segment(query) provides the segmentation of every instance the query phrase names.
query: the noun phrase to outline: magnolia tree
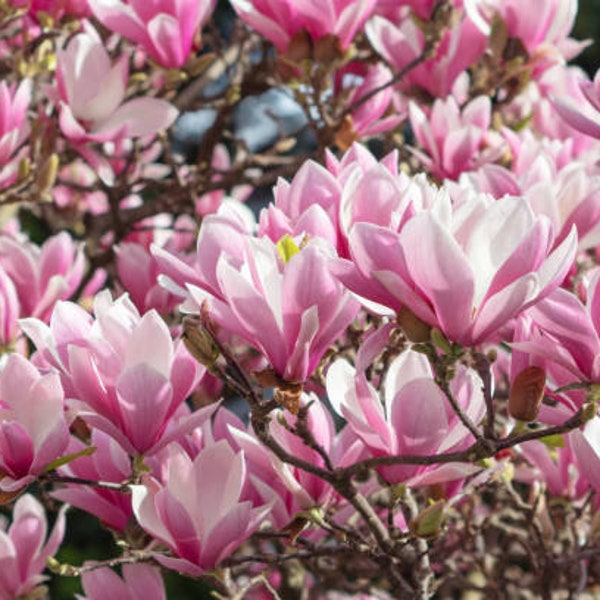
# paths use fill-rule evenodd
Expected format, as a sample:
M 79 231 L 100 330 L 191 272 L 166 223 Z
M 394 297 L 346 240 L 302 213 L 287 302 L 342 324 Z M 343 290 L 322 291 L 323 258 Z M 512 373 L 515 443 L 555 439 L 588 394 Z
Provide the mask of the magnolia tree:
M 0 4 L 0 488 L 0 599 L 43 599 L 61 578 L 79 578 L 79 598 L 166 599 L 164 580 L 203 581 L 215 597 L 240 599 L 431 598 L 566 598 L 598 590 L 600 575 L 600 74 L 593 81 L 569 62 L 586 44 L 570 38 L 577 0 L 484 0 L 236 0 L 217 6 L 214 0 L 4 0 Z M 113 536 L 113 549 L 97 547 L 76 564 L 60 551 L 85 513 Z

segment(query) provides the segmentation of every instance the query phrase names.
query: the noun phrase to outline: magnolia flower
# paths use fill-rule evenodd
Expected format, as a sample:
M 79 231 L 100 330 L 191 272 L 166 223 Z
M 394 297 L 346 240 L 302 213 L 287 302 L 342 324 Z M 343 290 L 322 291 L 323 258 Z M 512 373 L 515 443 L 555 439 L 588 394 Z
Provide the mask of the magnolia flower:
M 36 317 L 44 320 L 48 319 L 56 302 L 70 297 L 81 284 L 85 269 L 85 259 L 83 245 L 75 242 L 67 233 L 63 232 L 47 239 L 41 247 L 23 239 L 6 236 L 0 236 L 0 260 L 4 269 L 14 284 L 20 302 L 20 316 L 25 317 Z
M 95 568 L 84 572 L 81 577 L 81 581 L 85 596 L 76 595 L 77 600 L 105 600 L 108 596 L 118 600 L 166 600 L 166 594 L 163 580 L 159 569 L 150 565 L 142 563 L 135 563 L 122 565 L 123 578 L 119 577 L 116 572 L 109 568 Z
M 36 362 L 59 370 L 68 397 L 79 402 L 72 403 L 72 409 L 91 425 L 99 428 L 111 436 L 130 454 L 150 454 L 166 444 L 173 436 L 178 437 L 177 429 L 166 433 L 178 409 L 196 386 L 203 371 L 181 343 L 174 344 L 167 325 L 153 309 L 140 317 L 136 308 L 125 295 L 113 302 L 109 291 L 105 290 L 96 296 L 94 303 L 95 320 L 79 306 L 66 302 L 58 303 L 52 315 L 49 327 L 37 319 L 24 319 L 21 326 L 37 347 Z M 207 418 L 206 412 L 199 411 L 180 425 L 191 428 Z
M 600 139 L 600 70 L 598 70 L 594 78 L 593 83 L 585 79 L 580 80 L 579 84 L 580 90 L 589 104 L 584 106 L 579 102 L 579 98 L 573 98 L 557 96 L 553 98 L 555 108 L 563 119 L 571 126 L 587 135 Z
M 0 598 L 8 600 L 29 597 L 38 597 L 34 589 L 47 578 L 41 574 L 46 567 L 47 559 L 55 554 L 63 538 L 66 524 L 65 519 L 66 506 L 60 510 L 51 534 L 46 541 L 48 527 L 45 512 L 40 502 L 28 493 L 17 500 L 12 513 L 12 524 L 8 526 L 3 518 L 0 522 Z
M 464 345 L 474 345 L 490 339 L 500 328 L 526 308 L 541 300 L 557 288 L 571 267 L 577 247 L 577 236 L 574 228 L 552 252 L 554 237 L 552 225 L 546 217 L 534 215 L 524 198 L 507 197 L 497 201 L 482 193 L 452 207 L 447 193 L 441 193 L 432 208 L 417 213 L 397 231 L 368 223 L 356 223 L 350 232 L 349 243 L 353 262 L 341 261 L 338 266 L 338 273 L 342 281 L 357 294 L 397 311 L 403 306 L 423 321 L 440 329 L 449 339 Z
M 227 332 L 238 335 L 263 353 L 269 360 L 275 372 L 287 381 L 303 382 L 313 373 L 324 353 L 352 321 L 358 310 L 358 304 L 328 270 L 333 249 L 316 239 L 302 248 L 289 235 L 276 244 L 268 238 L 255 238 L 245 232 L 242 224 L 221 214 L 204 219 L 198 240 L 195 269 L 155 247 L 154 252 L 166 273 L 179 284 L 188 285 L 189 300 L 184 307 L 186 311 L 197 312 L 206 300 L 210 309 L 211 318 Z
M 457 416 L 444 392 L 434 381 L 432 369 L 424 355 L 407 349 L 390 364 L 383 386 L 382 399 L 374 386 L 367 379 L 365 373 L 373 359 L 385 348 L 392 325 L 387 325 L 367 338 L 358 352 L 356 370 L 344 359 L 339 359 L 331 365 L 327 373 L 327 387 L 328 397 L 335 411 L 347 421 L 349 427 L 364 443 L 372 456 L 432 455 L 464 449 L 474 442 L 473 436 Z M 403 482 L 416 486 L 460 480 L 473 472 L 472 465 L 447 464 L 430 467 L 415 465 L 400 465 L 382 468 L 381 473 L 393 483 Z M 477 374 L 461 365 L 449 385 L 452 395 L 465 414 L 473 423 L 478 424 L 485 414 L 485 403 L 482 390 L 483 385 Z
M 32 85 L 30 80 L 25 79 L 17 86 L 8 86 L 5 81 L 0 82 L 0 186 L 12 183 L 17 176 L 19 158 L 23 156 L 21 149 L 28 138 L 30 131 L 30 127 L 27 118 L 27 113 L 31 99 Z
M 90 481 L 121 483 L 131 477 L 131 460 L 125 451 L 110 436 L 95 428 L 91 435 L 91 445 L 94 449 L 93 454 L 79 456 L 57 470 L 61 476 L 72 477 Z M 116 531 L 123 531 L 132 517 L 131 495 L 101 487 L 75 484 L 77 485 L 67 485 L 52 492 L 54 498 L 95 515 L 105 525 Z M 72 436 L 66 454 L 70 455 L 79 453 L 86 449 L 86 445 Z
M 377 0 L 365 0 L 358 2 L 351 0 L 283 0 L 274 4 L 269 0 L 232 0 L 232 4 L 237 13 L 247 24 L 272 42 L 280 51 L 285 52 L 294 36 L 304 29 L 314 41 L 329 35 L 336 37 L 342 50 L 348 48 L 354 37 L 374 11 Z
M 444 98 L 450 94 L 462 73 L 482 56 L 487 46 L 487 37 L 468 19 L 463 19 L 456 24 L 446 29 L 433 57 L 409 71 L 399 84 L 400 90 L 410 90 L 417 86 L 435 97 Z M 398 24 L 379 16 L 373 17 L 364 28 L 373 47 L 392 68 L 393 72 L 400 72 L 410 63 L 422 54 L 425 44 L 424 34 L 408 12 Z
M 155 553 L 154 558 L 165 567 L 192 575 L 199 575 L 217 565 L 239 547 L 256 529 L 269 512 L 270 506 L 253 507 L 251 501 L 239 501 L 247 476 L 243 453 L 234 451 L 224 439 L 205 448 L 192 460 L 186 452 L 176 444 L 171 444 L 166 450 L 169 454 L 164 463 L 162 482 L 150 476 L 143 477 L 142 484 L 132 486 L 132 499 L 135 516 L 143 529 L 169 547 L 174 556 Z
M 503 149 L 488 130 L 491 122 L 491 102 L 487 96 L 479 96 L 460 109 L 454 97 L 449 96 L 444 100 L 437 99 L 434 103 L 429 116 L 414 102 L 409 103 L 410 122 L 416 138 L 423 151 L 415 150 L 414 153 L 434 176 L 440 179 L 448 178 L 455 179 L 463 172 L 474 169 L 478 163 L 493 160 L 499 156 Z M 484 146 L 492 146 L 485 153 L 481 152 Z
M 60 129 L 70 141 L 82 143 L 92 141 L 100 142 L 117 141 L 127 138 L 153 135 L 171 125 L 177 116 L 177 110 L 167 102 L 156 98 L 144 97 L 125 101 L 129 74 L 128 56 L 122 55 L 113 66 L 101 39 L 90 26 L 85 31 L 72 37 L 65 48 L 57 52 L 56 72 Z
M 29 484 L 53 462 L 65 452 L 69 439 L 69 433 L 63 406 L 64 396 L 58 375 L 54 373 L 41 375 L 33 365 L 19 354 L 11 354 L 0 374 L 0 474 L 0 489 L 7 491 L 14 491 L 22 488 Z
M 107 28 L 138 44 L 159 64 L 168 68 L 182 67 L 189 57 L 197 30 L 210 19 L 217 0 L 161 0 L 150 2 L 146 0 L 94 0 L 90 4 L 96 18 Z

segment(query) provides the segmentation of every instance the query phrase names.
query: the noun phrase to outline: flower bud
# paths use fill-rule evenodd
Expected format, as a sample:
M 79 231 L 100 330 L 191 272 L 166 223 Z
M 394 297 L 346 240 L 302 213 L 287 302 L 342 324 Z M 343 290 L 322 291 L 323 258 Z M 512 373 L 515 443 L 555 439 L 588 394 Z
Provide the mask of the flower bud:
M 544 394 L 546 379 L 546 373 L 542 368 L 535 366 L 530 366 L 519 373 L 515 378 L 512 384 L 509 396 L 508 407 L 509 414 L 514 418 L 526 422 L 530 422 L 536 419 Z
M 403 330 L 406 336 L 411 342 L 418 343 L 425 343 L 429 341 L 431 336 L 431 326 L 420 319 L 411 311 L 403 305 L 398 312 L 397 317 L 397 322 Z

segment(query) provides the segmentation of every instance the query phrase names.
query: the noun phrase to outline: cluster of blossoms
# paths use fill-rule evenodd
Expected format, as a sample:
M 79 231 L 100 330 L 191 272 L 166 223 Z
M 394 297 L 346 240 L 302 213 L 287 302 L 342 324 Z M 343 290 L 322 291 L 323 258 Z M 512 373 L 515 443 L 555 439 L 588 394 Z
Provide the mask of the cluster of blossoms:
M 536 597 L 572 596 L 600 585 L 600 71 L 593 79 L 570 63 L 587 44 L 570 38 L 578 7 L 576 0 L 540 0 L 532 7 L 518 0 L 229 0 L 11 0 L 0 3 L 0 448 L 0 599 L 62 597 L 62 575 L 79 577 L 79 598 L 167 599 L 164 576 L 178 583 L 198 578 L 222 598 L 383 598 L 516 597 L 524 589 Z M 110 553 L 99 547 L 79 565 L 63 562 L 84 514 L 117 541 Z

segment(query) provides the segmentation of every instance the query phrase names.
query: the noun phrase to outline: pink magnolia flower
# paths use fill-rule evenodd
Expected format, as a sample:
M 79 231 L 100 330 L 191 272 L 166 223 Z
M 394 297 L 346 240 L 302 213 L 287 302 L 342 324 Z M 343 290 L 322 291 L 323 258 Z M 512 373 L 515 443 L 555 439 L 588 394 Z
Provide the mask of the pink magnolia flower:
M 26 486 L 45 470 L 48 465 L 63 455 L 69 440 L 69 433 L 63 406 L 64 396 L 58 375 L 51 372 L 42 376 L 33 365 L 19 354 L 11 354 L 0 374 L 0 471 L 2 475 L 0 482 L 0 489 L 7 491 L 16 491 Z
M 336 137 L 337 145 L 345 150 L 355 141 L 364 139 L 391 130 L 404 120 L 406 113 L 403 100 L 393 86 L 387 86 L 369 99 L 359 105 L 348 115 L 346 124 L 342 126 Z M 365 70 L 361 64 L 351 65 L 336 72 L 337 85 L 336 92 L 346 92 L 346 88 L 353 89 L 344 105 L 351 107 L 365 96 L 382 87 L 392 79 L 392 72 L 385 66 L 378 64 L 369 67 Z
M 332 486 L 318 477 L 301 469 L 283 462 L 273 455 L 257 438 L 251 428 L 247 429 L 230 427 L 230 432 L 235 442 L 244 452 L 250 479 L 256 495 L 262 503 L 268 503 L 273 506 L 268 518 L 276 530 L 289 525 L 297 514 L 315 507 L 323 508 L 334 504 L 340 500 Z M 334 424 L 329 412 L 314 395 L 303 394 L 300 400 L 301 406 L 308 406 L 306 423 L 317 444 L 325 450 L 334 465 L 339 466 L 351 464 L 352 460 L 356 460 L 362 450 L 362 445 L 356 444 L 354 439 L 346 445 L 336 437 Z M 286 411 L 276 411 L 270 425 L 270 431 L 274 439 L 284 448 L 293 455 L 319 467 L 324 467 L 323 458 L 288 429 L 295 426 L 297 418 Z M 260 503 L 255 499 L 255 505 Z
M 186 452 L 176 444 L 171 444 L 168 448 L 169 455 L 163 464 L 163 477 L 161 481 L 149 476 L 144 477 L 141 485 L 132 485 L 132 499 L 135 516 L 143 529 L 169 547 L 174 556 L 155 553 L 154 557 L 162 566 L 192 575 L 198 575 L 214 567 L 238 548 L 256 529 L 269 512 L 270 506 L 253 507 L 251 501 L 240 501 L 240 497 L 247 475 L 243 453 L 234 451 L 224 439 L 207 447 L 192 460 Z
M 224 330 L 237 335 L 262 352 L 279 375 L 289 381 L 305 381 L 312 373 L 327 349 L 347 327 L 358 311 L 358 304 L 329 271 L 329 262 L 333 249 L 317 240 L 310 241 L 302 250 L 291 237 L 284 238 L 281 243 L 276 244 L 268 238 L 255 238 L 243 232 L 243 225 L 216 214 L 204 220 L 198 239 L 196 271 L 183 263 L 175 263 L 172 256 L 153 250 L 169 276 L 187 285 L 191 300 L 184 309 L 195 312 L 207 300 L 212 318 Z
M 55 308 L 48 326 L 36 319 L 24 319 L 21 327 L 37 346 L 36 362 L 59 370 L 68 397 L 74 400 L 71 409 L 89 423 L 110 435 L 131 455 L 151 454 L 181 433 L 176 428 L 167 435 L 166 431 L 178 409 L 196 386 L 203 372 L 181 343 L 174 344 L 167 326 L 160 316 L 153 310 L 141 316 L 126 295 L 114 301 L 106 289 L 95 297 L 94 304 L 95 319 L 78 306 L 68 302 L 59 302 Z M 199 411 L 181 424 L 181 428 L 191 428 L 208 417 L 207 412 Z
M 4 349 L 11 347 L 15 340 L 19 331 L 18 321 L 20 314 L 20 306 L 16 289 L 13 282 L 4 269 L 0 267 L 0 352 Z
M 588 167 L 584 162 L 573 157 L 572 144 L 545 138 L 535 138 L 529 130 L 519 136 L 509 131 L 503 132 L 510 146 L 512 156 L 511 169 L 495 164 L 485 164 L 476 171 L 461 177 L 460 184 L 453 196 L 458 198 L 469 186 L 480 192 L 490 193 L 497 198 L 509 195 L 526 197 L 535 214 L 546 215 L 552 222 L 556 237 L 555 244 L 560 243 L 575 224 L 578 233 L 580 250 L 590 249 L 600 243 L 600 174 L 597 169 Z
M 107 28 L 138 44 L 159 64 L 168 68 L 177 68 L 183 66 L 190 54 L 194 41 L 194 37 L 198 29 L 210 19 L 217 0 L 157 0 L 150 2 L 143 0 L 96 0 L 90 4 L 94 15 Z
M 464 0 L 466 13 L 469 17 L 485 35 L 489 35 L 491 31 L 491 22 L 497 14 L 504 20 L 509 36 L 520 40 L 531 55 L 536 52 L 539 54 L 552 52 L 552 46 L 559 55 L 554 59 L 562 61 L 571 59 L 579 53 L 586 44 L 567 38 L 574 25 L 577 12 L 578 0 L 545 0 L 536 4 L 536 11 L 517 0 Z
M 313 40 L 317 40 L 327 35 L 332 35 L 336 37 L 342 50 L 347 49 L 354 37 L 374 11 L 377 0 L 365 0 L 358 2 L 351 0 L 282 0 L 274 3 L 270 0 L 232 0 L 232 4 L 237 13 L 248 25 L 273 43 L 279 51 L 285 52 L 293 37 L 305 29 Z
M 0 186 L 8 185 L 16 179 L 18 171 L 18 163 L 26 151 L 22 148 L 30 133 L 30 126 L 26 116 L 31 101 L 32 85 L 30 80 L 25 79 L 17 86 L 8 86 L 5 81 L 0 82 Z
M 120 283 L 138 309 L 142 313 L 153 308 L 162 313 L 168 312 L 174 309 L 179 300 L 176 296 L 170 293 L 157 282 L 160 271 L 157 261 L 150 251 L 150 247 L 154 244 L 185 259 L 186 255 L 193 246 L 196 238 L 197 228 L 194 220 L 184 215 L 174 220 L 170 215 L 163 214 L 141 222 L 141 226 L 147 225 L 149 230 L 131 234 L 115 248 L 117 271 Z
M 412 214 L 413 209 L 430 205 L 435 195 L 434 189 L 428 184 L 424 175 L 411 178 L 397 170 L 397 156 L 393 153 L 378 161 L 361 144 L 354 144 L 339 161 L 329 154 L 327 158 L 327 169 L 313 161 L 305 162 L 290 182 L 280 178 L 274 188 L 275 201 L 261 212 L 259 222 L 259 235 L 269 237 L 275 242 L 287 234 L 301 239 L 304 235 L 325 240 L 336 248 L 338 255 L 345 258 L 349 257 L 347 236 L 353 224 L 362 221 L 397 227 Z
M 85 272 L 85 259 L 83 246 L 72 239 L 65 231 L 50 238 L 40 247 L 24 239 L 0 235 L 0 260 L 4 269 L 14 284 L 19 300 L 22 317 L 35 317 L 47 321 L 56 302 L 70 297 L 77 289 L 81 283 Z
M 600 365 L 598 359 L 600 355 L 600 275 L 596 274 L 587 291 L 587 301 L 584 306 L 574 294 L 558 288 L 549 296 L 531 308 L 520 319 L 516 330 L 511 363 L 511 370 L 513 374 L 532 364 L 543 367 L 548 374 L 548 378 L 555 386 L 560 387 L 576 382 L 600 382 Z M 543 406 L 540 420 L 558 422 L 572 415 L 585 401 L 584 390 L 572 390 L 555 396 L 559 403 L 555 411 Z
M 493 160 L 499 157 L 502 151 L 501 138 L 494 138 L 490 131 L 491 117 L 491 100 L 486 96 L 479 96 L 460 109 L 453 96 L 449 96 L 444 100 L 437 99 L 434 103 L 429 116 L 414 101 L 409 104 L 410 122 L 416 138 L 423 151 L 415 150 L 414 153 L 434 176 L 440 179 L 446 178 L 457 179 L 462 172 L 472 170 L 480 163 Z M 484 152 L 484 147 L 489 148 Z
M 544 482 L 549 492 L 555 496 L 564 497 L 574 500 L 583 499 L 588 493 L 590 489 L 590 482 L 594 481 L 595 487 L 600 488 L 600 478 L 594 473 L 589 481 L 585 474 L 600 467 L 600 457 L 594 455 L 594 451 L 587 441 L 586 433 L 576 430 L 561 437 L 565 445 L 553 448 L 551 452 L 547 445 L 539 441 L 532 441 L 519 445 L 518 450 L 528 461 L 532 467 L 517 467 L 515 475 L 516 479 L 529 483 Z M 586 428 L 589 436 L 591 429 Z
M 584 96 L 588 104 L 581 104 L 577 98 L 561 97 L 559 96 L 554 98 L 554 106 L 562 118 L 571 126 L 585 134 L 600 139 L 600 70 L 598 70 L 592 82 L 585 79 L 579 82 L 580 89 Z
M 177 110 L 168 102 L 154 98 L 136 98 L 125 102 L 129 74 L 128 57 L 123 54 L 113 66 L 101 39 L 92 28 L 88 27 L 85 31 L 72 37 L 65 48 L 57 52 L 56 72 L 60 129 L 70 141 L 78 143 L 116 141 L 126 138 L 153 135 L 171 125 L 177 116 Z
M 88 5 L 88 0 L 10 0 L 10 4 L 19 7 L 29 6 L 29 14 L 34 17 L 38 15 L 38 13 L 43 12 L 55 19 L 59 19 L 66 15 L 81 17 L 86 17 L 91 15 L 91 11 Z
M 86 571 L 82 574 L 81 581 L 85 596 L 76 595 L 77 600 L 104 600 L 109 597 L 119 600 L 166 600 L 166 594 L 163 580 L 159 569 L 148 564 L 140 563 L 122 565 L 122 578 L 110 568 L 97 568 Z
M 548 295 L 560 284 L 572 265 L 576 251 L 577 237 L 574 229 L 553 252 L 554 235 L 551 223 L 542 216 L 536 217 L 524 198 L 506 197 L 499 201 L 483 194 L 472 197 L 453 207 L 443 189 L 432 208 L 417 213 L 397 231 L 368 223 L 358 223 L 351 229 L 349 240 L 353 263 L 340 261 L 337 272 L 341 279 L 356 294 L 398 311 L 403 305 L 423 321 L 441 329 L 448 338 L 463 345 L 474 345 L 490 339 L 496 331 L 523 310 Z
M 382 386 L 382 396 L 367 378 L 365 372 L 375 357 L 385 348 L 392 327 L 391 323 L 376 331 L 367 338 L 358 352 L 355 369 L 344 359 L 336 360 L 327 371 L 327 385 L 328 397 L 335 411 L 347 421 L 349 427 L 364 443 L 372 456 L 430 455 L 464 449 L 474 442 L 473 436 L 456 415 L 444 393 L 435 382 L 432 369 L 424 355 L 407 349 L 391 363 Z M 428 467 L 416 465 L 401 465 L 381 468 L 380 472 L 393 483 L 403 482 L 416 486 L 460 480 L 474 472 L 473 465 L 448 464 L 442 466 Z M 481 380 L 473 370 L 460 366 L 450 384 L 451 391 L 456 401 L 473 423 L 478 424 L 486 413 Z
M 93 429 L 91 436 L 91 444 L 95 449 L 91 455 L 83 455 L 58 468 L 58 473 L 62 476 L 73 477 L 91 481 L 101 482 L 122 483 L 132 476 L 131 458 L 112 438 L 98 429 Z M 130 494 L 90 485 L 71 484 L 53 491 L 52 496 L 61 501 L 93 514 L 105 525 L 116 531 L 123 531 L 133 515 Z M 87 445 L 72 436 L 66 454 L 70 455 L 83 451 Z
M 447 28 L 434 56 L 410 71 L 398 85 L 401 90 L 408 93 L 416 86 L 424 90 L 434 97 L 444 98 L 451 93 L 461 74 L 482 56 L 487 46 L 487 39 L 469 19 L 463 18 L 455 26 Z M 370 42 L 374 48 L 395 72 L 400 71 L 421 54 L 425 43 L 424 35 L 410 15 L 406 14 L 400 23 L 396 24 L 380 16 L 373 17 L 368 23 L 365 29 Z
M 46 561 L 56 553 L 65 533 L 65 506 L 60 510 L 51 534 L 46 541 L 48 527 L 45 513 L 41 504 L 34 496 L 27 494 L 18 499 L 13 509 L 12 524 L 8 526 L 3 518 L 0 529 L 0 598 L 7 600 L 27 597 L 31 592 L 34 597 L 36 587 L 46 579 L 42 573 L 46 567 Z

